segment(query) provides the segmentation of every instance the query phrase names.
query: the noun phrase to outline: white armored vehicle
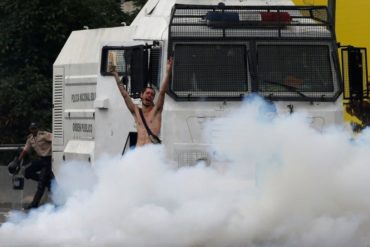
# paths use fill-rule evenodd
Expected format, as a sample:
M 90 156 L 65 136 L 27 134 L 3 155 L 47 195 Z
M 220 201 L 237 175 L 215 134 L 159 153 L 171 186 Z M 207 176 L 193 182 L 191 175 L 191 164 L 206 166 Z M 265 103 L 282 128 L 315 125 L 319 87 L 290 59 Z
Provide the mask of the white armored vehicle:
M 129 92 L 136 103 L 140 104 L 139 93 L 149 83 L 158 89 L 165 70 L 166 58 L 173 56 L 174 62 L 169 91 L 166 96 L 163 114 L 161 137 L 169 157 L 178 166 L 194 165 L 198 160 L 205 160 L 212 165 L 212 160 L 207 151 L 208 144 L 202 138 L 202 130 L 207 120 L 221 117 L 238 108 L 247 95 L 257 94 L 274 103 L 278 114 L 286 114 L 302 111 L 307 112 L 313 128 L 320 129 L 330 125 L 343 123 L 342 89 L 337 50 L 337 44 L 331 15 L 326 6 L 295 6 L 291 1 L 279 0 L 255 0 L 201 1 L 149 0 L 130 26 L 78 31 L 72 33 L 54 64 L 53 155 L 53 166 L 55 171 L 66 160 L 83 160 L 92 162 L 106 153 L 111 155 L 122 154 L 135 144 L 136 132 L 133 119 L 125 104 L 109 71 L 110 64 L 117 65 L 119 74 L 126 79 Z

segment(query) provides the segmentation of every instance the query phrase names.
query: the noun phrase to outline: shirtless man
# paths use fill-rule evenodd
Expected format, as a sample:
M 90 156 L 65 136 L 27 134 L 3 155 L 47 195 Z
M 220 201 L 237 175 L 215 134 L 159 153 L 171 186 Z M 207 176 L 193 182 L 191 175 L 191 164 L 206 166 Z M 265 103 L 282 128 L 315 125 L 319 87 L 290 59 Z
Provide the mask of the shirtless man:
M 159 95 L 156 104 L 154 104 L 155 93 L 154 89 L 150 87 L 146 87 L 140 96 L 142 103 L 142 107 L 141 107 L 144 117 L 149 128 L 154 135 L 158 136 L 160 132 L 163 108 L 166 91 L 168 90 L 170 77 L 172 70 L 173 60 L 171 57 L 167 62 L 166 69 L 166 73 L 163 81 L 160 87 Z M 123 97 L 127 107 L 133 116 L 136 124 L 137 134 L 138 134 L 136 146 L 142 146 L 148 144 L 154 143 L 149 136 L 144 124 L 141 118 L 139 110 L 140 108 L 134 104 L 131 98 L 126 90 L 124 86 L 120 81 L 120 79 L 114 67 L 112 69 L 112 74 L 114 75 L 118 88 L 120 92 Z

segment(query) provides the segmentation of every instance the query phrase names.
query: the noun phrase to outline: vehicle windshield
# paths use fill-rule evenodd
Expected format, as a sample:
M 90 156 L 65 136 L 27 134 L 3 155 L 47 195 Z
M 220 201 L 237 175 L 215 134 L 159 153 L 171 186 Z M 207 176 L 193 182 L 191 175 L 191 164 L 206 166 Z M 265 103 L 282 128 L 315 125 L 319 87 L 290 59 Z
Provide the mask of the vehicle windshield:
M 263 93 L 265 92 L 269 94 L 291 96 L 286 92 L 295 92 L 301 94 L 310 95 L 315 97 L 334 92 L 334 88 L 333 71 L 330 59 L 329 47 L 325 45 L 273 45 L 257 45 L 257 51 L 258 57 L 257 62 L 259 83 L 258 84 L 258 91 Z

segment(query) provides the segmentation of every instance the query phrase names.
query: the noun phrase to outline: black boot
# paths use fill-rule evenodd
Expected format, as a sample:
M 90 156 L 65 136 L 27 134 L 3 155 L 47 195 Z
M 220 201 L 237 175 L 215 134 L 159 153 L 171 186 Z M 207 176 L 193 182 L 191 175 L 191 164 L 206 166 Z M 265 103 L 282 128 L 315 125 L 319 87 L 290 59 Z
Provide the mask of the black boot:
M 30 204 L 24 207 L 23 209 L 26 210 L 30 210 L 35 208 L 39 208 L 37 207 L 39 206 L 32 203 L 30 203 Z

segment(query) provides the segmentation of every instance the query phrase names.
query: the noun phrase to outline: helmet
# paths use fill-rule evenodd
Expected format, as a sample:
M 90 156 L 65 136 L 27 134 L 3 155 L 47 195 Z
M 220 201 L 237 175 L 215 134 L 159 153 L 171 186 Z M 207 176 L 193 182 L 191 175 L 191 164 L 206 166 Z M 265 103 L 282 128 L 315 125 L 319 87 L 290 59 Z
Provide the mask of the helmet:
M 31 122 L 29 126 L 29 129 L 37 129 L 38 127 L 38 126 L 35 122 Z
M 8 170 L 10 174 L 14 175 L 18 173 L 21 167 L 20 162 L 19 162 L 17 157 L 15 157 L 13 161 L 11 161 L 8 165 Z

